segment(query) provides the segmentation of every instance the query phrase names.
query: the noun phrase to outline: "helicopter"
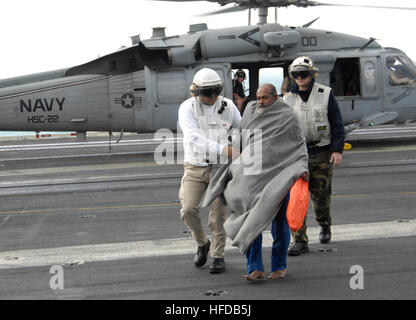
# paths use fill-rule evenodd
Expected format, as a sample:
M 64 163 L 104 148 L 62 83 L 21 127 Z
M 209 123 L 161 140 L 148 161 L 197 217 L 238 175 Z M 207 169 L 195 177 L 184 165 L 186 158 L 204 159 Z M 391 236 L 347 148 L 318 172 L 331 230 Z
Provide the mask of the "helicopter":
M 210 30 L 205 23 L 191 25 L 187 34 L 166 37 L 163 28 L 154 28 L 152 38 L 143 40 L 138 37 L 132 37 L 132 45 L 86 63 L 69 68 L 0 80 L 0 109 L 2 113 L 0 128 L 4 131 L 76 131 L 81 138 L 89 131 L 124 132 L 153 132 L 163 128 L 177 130 L 177 116 L 179 105 L 190 96 L 189 88 L 195 73 L 205 67 L 215 69 L 225 83 L 222 95 L 232 98 L 234 76 L 237 70 L 245 70 L 247 77 L 247 100 L 255 100 L 256 89 L 263 83 L 270 82 L 270 76 L 284 78 L 290 63 L 298 56 L 309 56 L 320 70 L 317 81 L 332 88 L 339 104 L 347 133 L 361 126 L 416 120 L 416 67 L 403 51 L 393 48 L 384 48 L 373 38 L 368 39 L 330 31 L 309 28 L 314 21 L 299 27 L 283 26 L 277 23 L 267 23 L 267 7 L 274 7 L 327 5 L 316 1 L 296 0 L 217 0 L 220 5 L 235 3 L 235 7 L 218 10 L 215 14 L 234 10 L 259 9 L 259 24 Z

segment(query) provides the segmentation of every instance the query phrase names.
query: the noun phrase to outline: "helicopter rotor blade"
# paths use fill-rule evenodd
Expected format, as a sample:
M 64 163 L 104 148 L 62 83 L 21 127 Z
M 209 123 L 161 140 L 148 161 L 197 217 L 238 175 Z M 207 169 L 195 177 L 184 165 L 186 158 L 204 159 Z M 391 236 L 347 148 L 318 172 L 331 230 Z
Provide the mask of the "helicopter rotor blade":
M 235 4 L 231 7 L 223 8 L 218 10 L 198 15 L 199 16 L 208 16 L 220 14 L 244 11 L 251 8 L 257 8 L 264 7 L 262 8 L 275 7 L 286 7 L 293 6 L 305 8 L 310 7 L 318 6 L 345 7 L 355 7 L 377 9 L 385 9 L 408 10 L 416 10 L 416 7 L 403 7 L 387 6 L 365 5 L 341 4 L 334 4 L 322 2 L 315 1 L 301 0 L 243 0 L 245 1 L 237 0 L 204 0 L 211 2 L 216 2 L 222 6 L 233 3 Z M 203 0 L 151 0 L 154 1 L 183 2 L 190 2 L 205 1 Z
M 408 7 L 403 7 L 381 6 L 360 5 L 340 4 L 336 4 L 324 3 L 313 1 L 304 2 L 304 1 L 300 3 L 295 2 L 287 3 L 286 2 L 280 6 L 279 3 L 273 3 L 273 7 L 287 7 L 291 5 L 304 8 L 312 6 L 328 6 L 351 7 L 360 7 L 364 8 L 385 9 L 413 10 L 416 10 L 416 8 Z M 244 11 L 251 8 L 255 9 L 261 6 L 252 5 L 251 6 L 240 4 L 235 0 L 236 4 L 234 6 L 220 9 L 212 12 L 204 13 L 197 15 L 201 17 L 221 14 L 237 12 Z M 317 19 L 308 24 L 304 26 L 307 27 L 317 20 Z M 199 1 L 197 0 L 177 0 L 180 1 Z M 158 1 L 172 1 L 170 0 L 155 0 Z M 265 0 L 266 7 L 268 7 L 267 2 Z
M 150 0 L 153 1 L 159 1 L 163 2 L 161 1 L 168 2 L 195 2 L 199 1 L 201 2 L 205 0 Z
M 389 9 L 408 10 L 416 10 L 416 7 L 405 7 L 385 6 L 381 6 L 365 5 L 361 5 L 341 4 L 331 4 L 327 3 L 313 2 L 312 6 L 331 6 L 350 7 L 360 7 L 364 8 L 383 9 Z
M 208 16 L 221 14 L 237 12 L 244 11 L 250 8 L 246 7 L 240 6 L 231 6 L 233 7 L 229 7 L 225 8 L 210 12 L 204 13 L 197 15 L 198 16 Z

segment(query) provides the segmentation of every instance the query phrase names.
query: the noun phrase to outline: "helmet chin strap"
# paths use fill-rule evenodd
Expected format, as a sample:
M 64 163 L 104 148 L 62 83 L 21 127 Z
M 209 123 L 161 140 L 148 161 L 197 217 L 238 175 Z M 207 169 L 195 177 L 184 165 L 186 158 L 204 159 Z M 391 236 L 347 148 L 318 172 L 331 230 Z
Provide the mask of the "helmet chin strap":
M 196 97 L 199 102 L 204 106 L 210 107 L 216 105 L 218 103 L 219 99 L 218 95 L 217 98 L 214 103 L 210 105 L 211 104 L 207 104 L 202 101 L 201 102 L 200 96 L 198 96 Z

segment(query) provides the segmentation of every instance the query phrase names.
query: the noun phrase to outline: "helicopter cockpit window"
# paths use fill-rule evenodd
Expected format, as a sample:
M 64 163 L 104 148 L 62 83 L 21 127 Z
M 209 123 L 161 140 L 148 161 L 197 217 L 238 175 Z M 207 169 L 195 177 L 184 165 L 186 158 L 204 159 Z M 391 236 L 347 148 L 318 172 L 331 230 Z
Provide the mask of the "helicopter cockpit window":
M 261 68 L 259 71 L 259 86 L 260 86 L 267 83 L 273 84 L 276 88 L 278 92 L 279 95 L 281 95 L 281 90 L 284 79 L 284 71 L 283 67 L 269 67 L 267 68 Z
M 389 71 L 389 84 L 393 86 L 416 86 L 416 70 L 414 66 L 411 62 L 406 59 L 402 56 L 387 56 L 385 62 L 387 67 Z
M 335 96 L 357 96 L 361 95 L 360 88 L 360 77 L 359 58 L 338 58 L 335 63 L 333 69 L 330 74 L 330 86 L 333 90 Z

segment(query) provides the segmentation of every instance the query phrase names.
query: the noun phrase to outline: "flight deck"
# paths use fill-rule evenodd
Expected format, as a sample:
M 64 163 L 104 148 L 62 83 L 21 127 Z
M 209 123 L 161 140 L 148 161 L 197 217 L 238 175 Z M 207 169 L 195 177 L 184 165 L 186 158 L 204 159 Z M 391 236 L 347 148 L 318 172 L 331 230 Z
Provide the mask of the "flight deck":
M 117 144 L 115 136 L 109 145 L 108 135 L 103 134 L 87 136 L 87 141 L 77 141 L 76 137 L 1 141 L 0 146 L 0 299 L 64 299 L 217 300 L 348 299 L 414 299 L 416 257 L 412 252 L 416 238 L 416 143 L 415 127 L 385 127 L 358 131 L 347 139 L 353 147 L 345 151 L 342 165 L 334 171 L 332 204 L 333 238 L 329 245 L 318 242 L 319 229 L 314 219 L 312 209 L 308 210 L 308 230 L 311 252 L 298 257 L 288 257 L 289 272 L 286 278 L 278 281 L 264 280 L 254 284 L 244 281 L 245 257 L 228 244 L 225 253 L 226 271 L 219 275 L 209 274 L 208 265 L 199 269 L 193 266 L 193 257 L 196 247 L 189 232 L 180 219 L 178 194 L 183 168 L 181 161 L 162 165 L 154 163 L 154 150 L 161 142 L 151 135 L 126 135 Z M 266 270 L 269 272 L 271 237 L 266 229 L 263 253 Z M 60 268 L 64 275 L 62 288 L 53 285 L 54 268 Z M 180 159 L 180 136 L 169 142 L 175 145 L 173 159 Z M 363 288 L 354 285 L 357 270 L 362 270 Z M 202 209 L 202 217 L 207 232 L 208 210 Z

